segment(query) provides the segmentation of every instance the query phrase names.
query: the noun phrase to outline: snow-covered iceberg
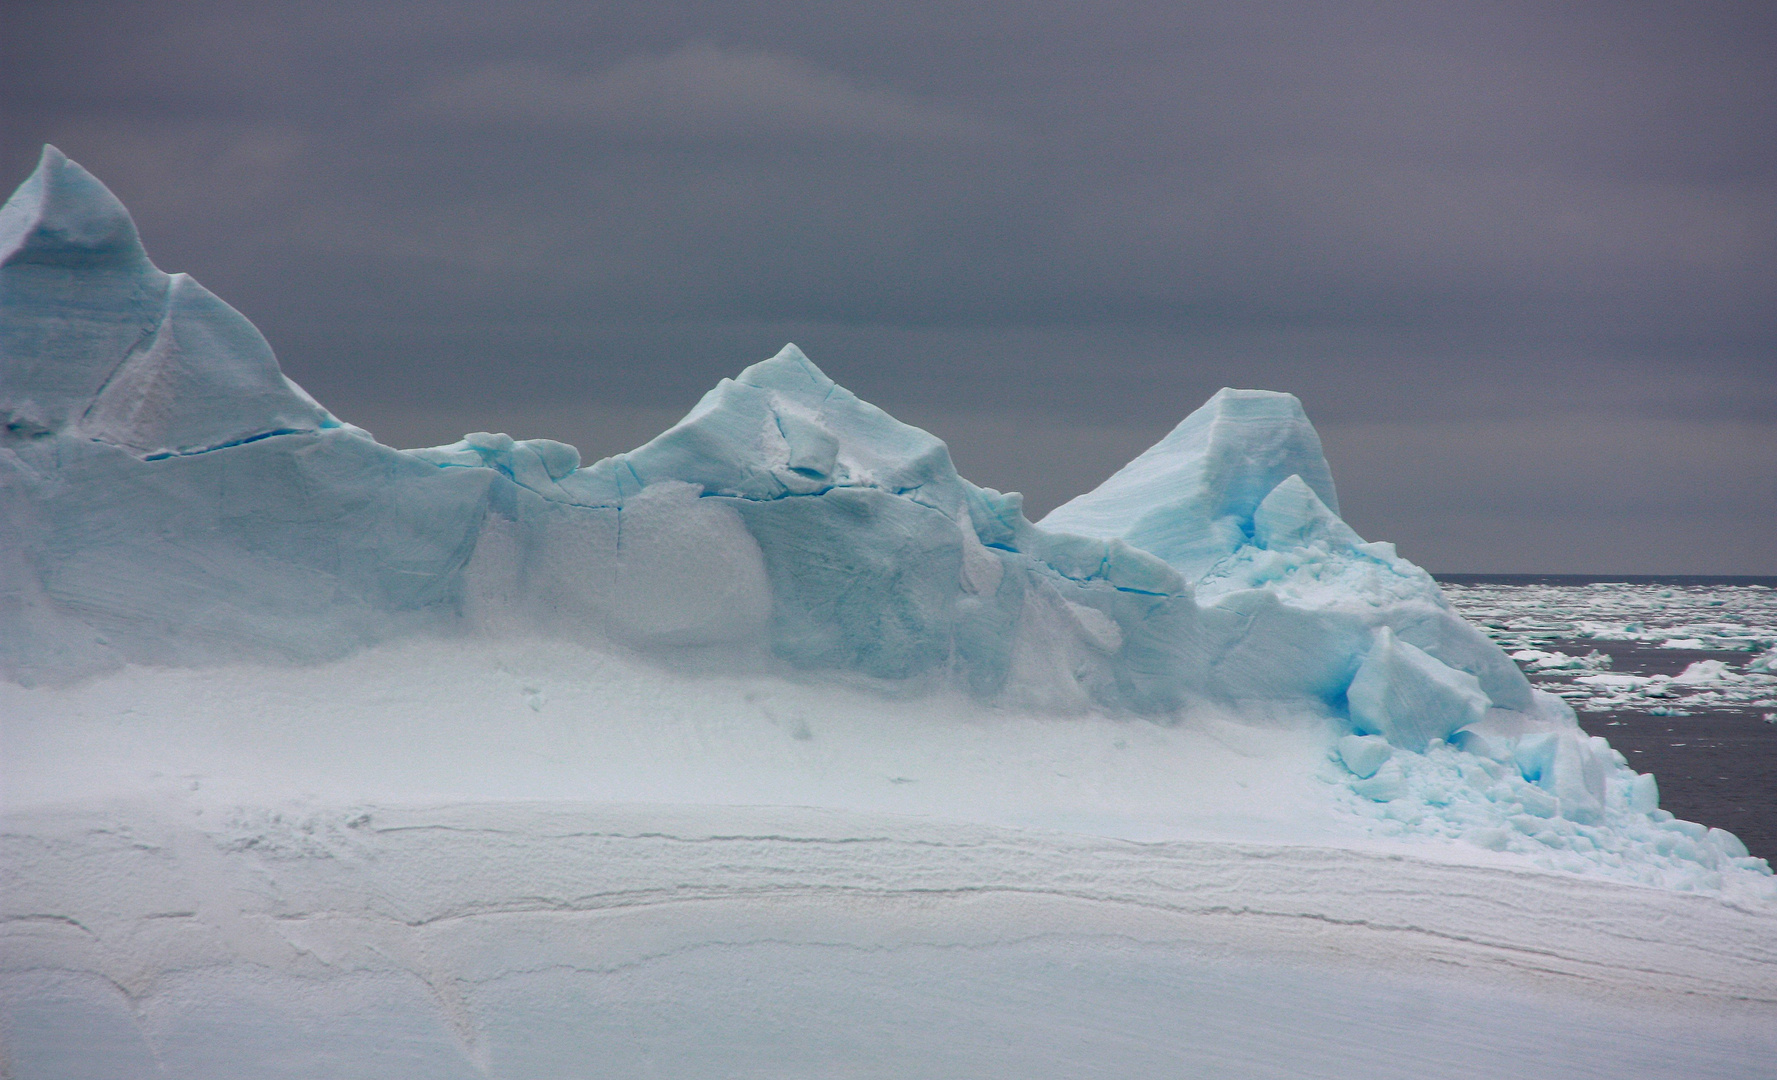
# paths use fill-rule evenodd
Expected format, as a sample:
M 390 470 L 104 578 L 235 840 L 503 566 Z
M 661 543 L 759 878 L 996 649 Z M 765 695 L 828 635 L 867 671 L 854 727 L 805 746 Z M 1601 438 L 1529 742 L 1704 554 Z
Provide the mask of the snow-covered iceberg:
M 327 884 L 326 860 L 419 857 L 372 834 L 357 801 L 571 801 L 574 823 L 511 809 L 453 810 L 427 828 L 643 836 L 584 803 L 815 806 L 867 816 L 892 844 L 946 851 L 963 895 L 979 844 L 1015 852 L 978 873 L 1019 876 L 1024 841 L 975 835 L 920 839 L 879 816 L 916 814 L 1003 829 L 1050 827 L 1124 839 L 1251 838 L 1314 844 L 1419 843 L 1481 865 L 1532 866 L 1771 903 L 1768 869 L 1732 837 L 1660 812 L 1654 778 L 1639 775 L 1448 605 L 1430 575 L 1345 525 L 1317 434 L 1290 394 L 1224 389 L 1106 483 L 1031 524 L 1019 499 L 960 478 L 942 441 L 839 388 L 793 345 L 714 387 L 683 420 L 640 448 L 584 466 L 573 446 L 478 431 L 447 447 L 399 450 L 336 418 L 281 373 L 267 343 L 245 318 L 191 279 L 154 268 L 124 207 L 91 175 L 52 148 L 0 213 L 0 685 L 20 971 L 80 970 L 138 1003 L 175 974 L 264 963 L 300 981 L 328 970 L 422 980 L 467 1062 L 488 1071 L 474 1010 L 413 929 L 463 912 L 582 909 L 567 885 L 466 884 L 408 903 L 413 880 Z M 75 837 L 165 828 L 167 838 L 97 856 L 115 870 L 89 878 Z M 163 919 L 222 903 L 210 936 L 162 942 Z M 633 888 L 755 896 L 722 871 Z M 773 844 L 829 843 L 819 815 L 762 825 Z M 1178 884 L 1075 890 L 1165 908 L 1181 904 Z M 276 798 L 335 791 L 298 827 L 265 808 Z M 478 939 L 436 953 L 506 978 Z M 123 920 L 77 948 L 57 936 L 83 920 Z M 1108 857 L 1091 847 L 1054 863 L 1063 880 Z M 1769 981 L 1764 960 L 1726 982 L 1755 997 Z M 1300 917 L 1338 922 L 1362 916 L 1306 900 Z M 341 899 L 359 887 L 392 898 L 370 914 Z M 791 873 L 822 881 L 849 871 L 818 858 Z M 33 1002 L 45 993 L 27 973 L 6 984 Z M 920 890 L 898 878 L 871 894 L 906 898 Z M 150 810 L 92 810 L 147 793 Z
M 397 451 L 336 420 L 279 372 L 269 347 L 245 319 L 189 278 L 153 268 L 123 207 L 90 175 L 52 149 L 0 218 L 0 326 L 4 326 L 6 675 L 55 679 L 130 662 L 216 662 L 250 657 L 319 660 L 393 633 L 525 628 L 598 637 L 641 649 L 756 648 L 774 662 L 888 680 L 954 681 L 984 695 L 1046 706 L 1168 714 L 1193 700 L 1281 700 L 1337 715 L 1372 643 L 1400 639 L 1420 656 L 1478 680 L 1492 706 L 1538 728 L 1565 722 L 1557 704 L 1537 701 L 1510 661 L 1450 611 L 1429 577 L 1382 545 L 1366 545 L 1337 518 L 1330 472 L 1302 408 L 1289 394 L 1225 390 L 1110 481 L 1032 526 L 1018 499 L 962 480 L 940 439 L 898 421 L 834 384 L 794 346 L 720 384 L 680 423 L 639 449 L 583 467 L 571 446 L 478 433 L 446 448 Z
M 480 432 L 436 449 L 399 451 L 336 419 L 280 373 L 269 347 L 247 320 L 185 275 L 164 275 L 148 261 L 127 212 L 97 180 L 53 149 L 0 215 L 0 387 L 1 670 L 13 680 L 61 680 L 131 663 L 203 664 L 253 659 L 317 662 L 399 635 L 530 632 L 609 642 L 663 657 L 718 653 L 726 666 L 778 666 L 903 684 L 957 685 L 992 701 L 1050 710 L 1106 710 L 1167 718 L 1205 702 L 1253 715 L 1322 719 L 1417 750 L 1462 730 L 1563 733 L 1592 781 L 1605 775 L 1563 704 L 1533 691 L 1514 663 L 1450 609 L 1428 574 L 1344 525 L 1318 437 L 1292 395 L 1225 389 L 1106 483 L 1030 524 L 1018 499 L 960 478 L 942 441 L 885 414 L 832 382 L 793 345 L 718 385 L 679 423 L 639 449 L 582 467 L 572 446 Z M 1595 782 L 1563 785 L 1578 816 L 1595 816 L 1607 791 Z
M 165 275 L 149 262 L 127 211 L 97 179 L 49 147 L 38 168 L 0 213 L 0 673 L 20 683 L 65 681 L 130 664 L 315 663 L 398 637 L 532 634 L 611 646 L 706 670 L 825 673 L 898 691 L 958 688 L 990 703 L 1054 712 L 1132 714 L 1168 721 L 1205 705 L 1245 718 L 1380 736 L 1406 752 L 1452 742 L 1484 745 L 1557 797 L 1563 818 L 1595 823 L 1613 798 L 1626 807 L 1634 778 L 1601 740 L 1585 738 L 1560 700 L 1535 691 L 1502 650 L 1453 612 L 1428 574 L 1344 524 L 1318 435 L 1291 394 L 1225 389 L 1105 483 L 1031 524 L 1019 498 L 960 478 L 942 441 L 837 387 L 795 345 L 719 384 L 680 422 L 640 448 L 584 467 L 570 445 L 477 432 L 450 446 L 400 451 L 335 418 L 280 372 L 268 344 L 244 317 L 185 275 Z

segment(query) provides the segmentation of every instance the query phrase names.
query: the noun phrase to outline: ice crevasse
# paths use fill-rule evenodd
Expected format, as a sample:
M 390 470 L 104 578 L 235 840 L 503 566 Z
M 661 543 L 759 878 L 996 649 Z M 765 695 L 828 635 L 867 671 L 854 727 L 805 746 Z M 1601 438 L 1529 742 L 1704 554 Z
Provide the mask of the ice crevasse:
M 336 418 L 281 373 L 269 346 L 248 320 L 186 275 L 165 275 L 150 263 L 127 211 L 99 181 L 51 147 L 0 213 L 0 674 L 17 683 L 70 681 L 125 664 L 202 665 L 238 660 L 313 663 L 406 635 L 546 634 L 604 643 L 661 660 L 812 673 L 898 688 L 952 685 L 988 701 L 1051 711 L 1138 714 L 1165 721 L 1206 702 L 1254 719 L 1324 724 L 1353 789 L 1386 796 L 1408 755 L 1460 755 L 1516 775 L 1510 790 L 1540 819 L 1590 825 L 1610 814 L 1656 814 L 1657 797 L 1601 739 L 1587 738 L 1564 703 L 1533 689 L 1506 655 L 1450 609 L 1429 574 L 1345 525 L 1318 435 L 1291 394 L 1225 388 L 1104 484 L 1031 523 L 1018 496 L 976 486 L 958 475 L 945 444 L 840 388 L 793 345 L 715 386 L 685 418 L 640 448 L 584 466 L 570 445 L 476 432 L 449 446 L 401 451 Z M 1710 833 L 1718 858 L 1743 861 L 1744 848 Z

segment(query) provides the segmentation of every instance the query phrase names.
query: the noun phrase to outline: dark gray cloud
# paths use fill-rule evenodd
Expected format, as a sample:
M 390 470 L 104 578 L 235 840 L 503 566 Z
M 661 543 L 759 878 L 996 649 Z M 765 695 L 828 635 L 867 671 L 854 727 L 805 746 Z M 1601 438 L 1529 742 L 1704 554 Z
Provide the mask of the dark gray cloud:
M 1160 4 L 1070 3 L 372 4 L 12 3 L 0 15 L 0 184 L 23 178 L 46 140 L 96 171 L 131 207 L 159 265 L 193 273 L 263 327 L 290 373 L 337 411 L 397 442 L 438 441 L 483 424 L 575 440 L 588 454 L 623 450 L 726 374 L 794 339 L 843 384 L 945 437 L 972 479 L 1026 492 L 1037 511 L 1092 485 L 1225 383 L 1296 391 L 1322 427 L 1353 523 L 1437 569 L 1777 572 L 1777 11 L 1766 4 Z

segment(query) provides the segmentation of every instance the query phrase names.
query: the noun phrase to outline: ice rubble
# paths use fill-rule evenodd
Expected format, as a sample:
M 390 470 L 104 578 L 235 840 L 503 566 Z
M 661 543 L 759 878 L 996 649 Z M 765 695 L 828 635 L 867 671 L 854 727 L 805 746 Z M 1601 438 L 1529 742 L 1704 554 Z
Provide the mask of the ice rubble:
M 1399 751 L 1384 763 L 1346 739 L 1332 755 L 1357 807 L 1382 806 L 1403 829 L 1437 819 L 1504 847 L 1487 828 L 1528 814 L 1524 837 L 1559 829 L 1563 855 L 1585 856 L 1574 831 L 1634 818 L 1654 829 L 1651 779 L 1637 779 L 1601 740 L 1586 738 L 1560 700 L 1533 690 L 1509 657 L 1451 609 L 1428 574 L 1344 525 L 1317 434 L 1290 394 L 1225 389 L 1104 485 L 1030 524 L 1018 498 L 964 481 L 940 439 L 896 420 L 833 383 L 793 345 L 714 388 L 681 422 L 640 448 L 584 467 L 572 446 L 481 432 L 436 449 L 397 451 L 335 418 L 280 373 L 268 345 L 247 320 L 185 275 L 164 275 L 148 261 L 127 211 L 99 181 L 50 147 L 37 169 L 0 212 L 0 668 L 14 682 L 67 681 L 128 663 L 195 665 L 237 660 L 320 661 L 405 634 L 539 633 L 742 670 L 803 670 L 894 687 L 957 686 L 987 701 L 1053 711 L 1099 711 L 1171 718 L 1200 703 L 1382 739 Z M 1729 836 L 1685 836 L 1679 849 L 1700 874 L 1753 863 Z M 1622 848 L 1591 839 L 1592 851 L 1622 860 Z

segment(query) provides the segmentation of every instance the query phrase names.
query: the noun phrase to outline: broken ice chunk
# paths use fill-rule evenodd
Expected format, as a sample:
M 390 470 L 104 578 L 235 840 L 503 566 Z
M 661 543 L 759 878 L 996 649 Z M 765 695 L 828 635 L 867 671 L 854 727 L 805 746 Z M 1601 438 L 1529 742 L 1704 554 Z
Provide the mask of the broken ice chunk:
M 1449 667 L 1422 650 L 1395 637 L 1388 627 L 1377 630 L 1374 642 L 1347 691 L 1352 728 L 1360 734 L 1380 735 L 1397 747 L 1420 753 L 1432 739 L 1443 739 L 1484 717 L 1490 701 L 1474 676 Z
M 1377 771 L 1392 755 L 1393 751 L 1386 739 L 1378 736 L 1347 735 L 1337 741 L 1336 750 L 1344 766 L 1360 779 L 1367 779 L 1375 775 Z

